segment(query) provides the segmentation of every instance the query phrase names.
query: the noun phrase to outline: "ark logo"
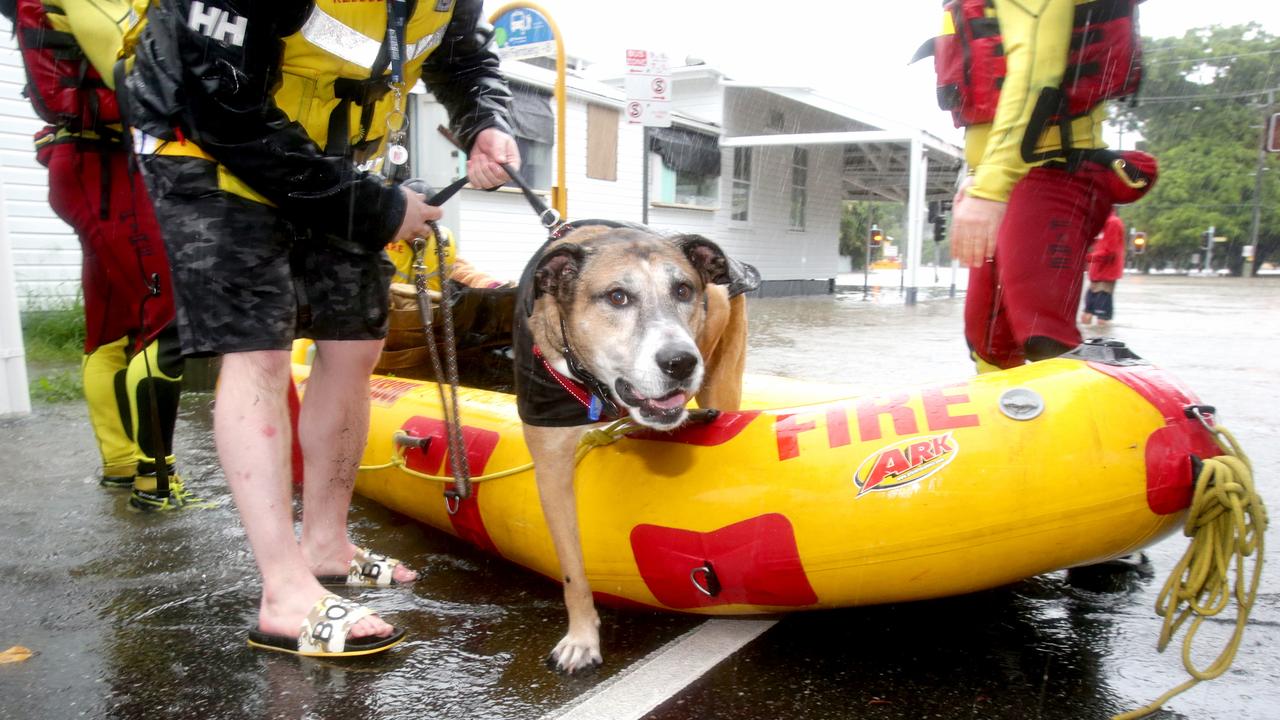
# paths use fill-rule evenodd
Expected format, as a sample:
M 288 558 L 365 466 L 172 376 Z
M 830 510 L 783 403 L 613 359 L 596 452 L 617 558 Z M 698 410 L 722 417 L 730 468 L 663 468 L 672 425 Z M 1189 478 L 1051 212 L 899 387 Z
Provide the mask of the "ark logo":
M 958 447 L 950 432 L 939 435 L 907 439 L 881 449 L 864 459 L 855 472 L 854 482 L 859 488 L 858 496 L 874 490 L 888 490 L 924 479 L 934 474 L 951 462 L 957 454 Z

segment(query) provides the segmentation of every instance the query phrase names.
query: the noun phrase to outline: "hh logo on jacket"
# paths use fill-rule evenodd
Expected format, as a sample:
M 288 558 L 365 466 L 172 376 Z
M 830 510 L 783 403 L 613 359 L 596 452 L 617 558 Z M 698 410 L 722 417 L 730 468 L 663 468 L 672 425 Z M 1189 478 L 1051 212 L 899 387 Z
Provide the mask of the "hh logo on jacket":
M 190 6 L 188 25 L 190 29 L 220 42 L 236 46 L 243 46 L 247 25 L 247 18 L 234 15 L 220 8 L 212 7 L 208 9 L 202 1 L 194 0 Z

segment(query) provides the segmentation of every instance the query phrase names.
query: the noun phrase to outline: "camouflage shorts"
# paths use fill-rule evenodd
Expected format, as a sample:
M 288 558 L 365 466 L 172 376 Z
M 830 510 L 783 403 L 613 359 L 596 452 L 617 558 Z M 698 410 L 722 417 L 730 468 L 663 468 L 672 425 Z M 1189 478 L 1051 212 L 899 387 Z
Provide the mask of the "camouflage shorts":
M 200 158 L 144 156 L 141 162 L 170 259 L 177 300 L 177 319 L 184 355 L 195 356 L 261 350 L 286 350 L 297 336 L 321 340 L 362 340 L 386 337 L 390 279 L 394 269 L 383 251 L 374 255 L 355 247 L 336 247 L 341 241 L 311 233 L 284 220 L 277 209 L 217 189 L 216 165 Z

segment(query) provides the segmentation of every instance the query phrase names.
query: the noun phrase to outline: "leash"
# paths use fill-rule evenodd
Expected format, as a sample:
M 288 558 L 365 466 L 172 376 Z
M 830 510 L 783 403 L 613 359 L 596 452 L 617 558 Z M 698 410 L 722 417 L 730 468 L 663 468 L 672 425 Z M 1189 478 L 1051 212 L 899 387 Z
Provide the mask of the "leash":
M 502 169 L 519 188 L 541 223 L 551 236 L 558 237 L 559 230 L 565 224 L 558 211 L 548 205 L 532 188 L 519 172 L 507 163 L 498 163 Z M 457 149 L 465 156 L 469 154 L 450 130 L 443 125 L 439 125 L 436 130 Z M 445 200 L 458 190 L 454 189 L 445 196 Z M 465 177 L 454 183 L 465 182 Z M 446 191 L 453 187 L 452 183 Z M 446 193 L 442 191 L 438 195 Z
M 418 297 L 419 314 L 426 336 L 428 352 L 437 381 L 454 487 L 444 492 L 447 512 L 451 515 L 458 511 L 461 501 L 471 497 L 471 478 L 458 401 L 459 376 L 458 371 L 456 341 L 452 311 L 453 291 L 447 280 L 447 261 L 444 237 L 435 221 L 427 221 L 436 240 L 437 274 L 440 279 L 441 293 L 442 329 L 445 357 L 443 366 L 435 339 L 432 305 L 428 289 L 425 261 L 426 239 L 420 237 L 413 240 L 415 289 Z M 445 387 L 446 383 L 450 387 L 447 397 Z
M 1194 417 L 1212 434 L 1224 455 L 1202 460 L 1191 505 L 1183 532 L 1192 541 L 1164 584 L 1154 608 L 1164 620 L 1157 646 L 1158 652 L 1163 652 L 1185 621 L 1190 620 L 1182 645 L 1181 660 L 1190 678 L 1143 707 L 1114 716 L 1113 720 L 1135 720 L 1157 712 L 1166 701 L 1206 680 L 1212 680 L 1229 670 L 1240 645 L 1257 594 L 1264 561 L 1264 536 L 1268 522 L 1266 510 L 1254 484 L 1251 463 L 1232 434 L 1220 425 L 1208 423 L 1203 405 L 1186 408 L 1187 417 Z M 1224 611 L 1233 598 L 1238 606 L 1233 631 L 1217 658 L 1205 668 L 1197 668 L 1192 658 L 1192 644 L 1202 623 Z M 1254 556 L 1251 572 L 1246 573 L 1246 558 Z M 1234 586 L 1228 576 L 1234 568 Z

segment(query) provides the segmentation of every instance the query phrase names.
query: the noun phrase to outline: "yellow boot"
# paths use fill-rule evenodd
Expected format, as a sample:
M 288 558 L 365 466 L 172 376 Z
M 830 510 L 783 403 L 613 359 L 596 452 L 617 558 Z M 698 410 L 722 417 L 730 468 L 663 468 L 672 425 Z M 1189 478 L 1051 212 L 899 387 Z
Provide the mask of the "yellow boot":
M 84 356 L 82 364 L 82 380 L 89 417 L 100 451 L 102 466 L 100 485 L 111 488 L 127 488 L 132 486 L 136 467 L 140 454 L 132 435 L 133 427 L 126 378 L 128 337 L 123 337 L 113 342 L 102 345 Z

